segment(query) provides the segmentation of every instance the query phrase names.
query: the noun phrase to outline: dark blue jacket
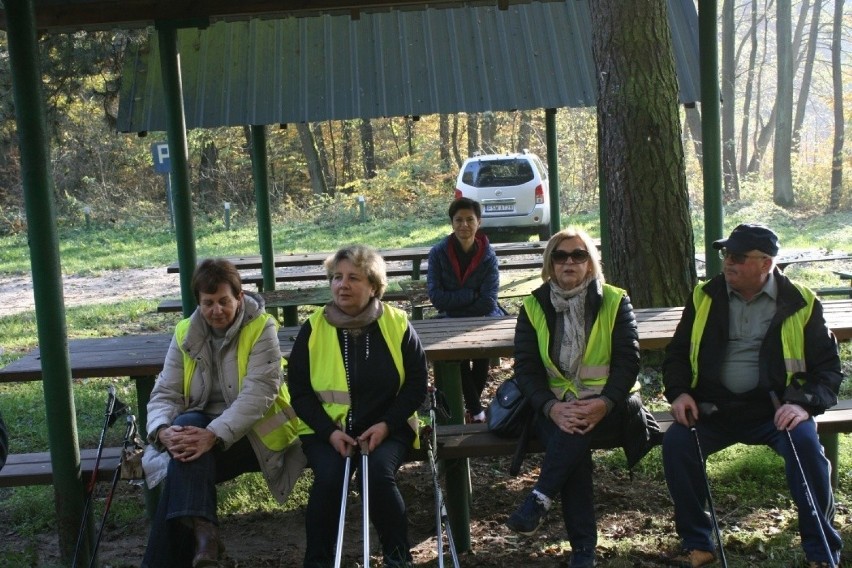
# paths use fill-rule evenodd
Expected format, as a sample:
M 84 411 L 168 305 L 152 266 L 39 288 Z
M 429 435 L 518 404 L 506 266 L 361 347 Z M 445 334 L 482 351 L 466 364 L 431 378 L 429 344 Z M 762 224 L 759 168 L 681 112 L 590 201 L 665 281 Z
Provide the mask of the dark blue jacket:
M 497 258 L 485 235 L 478 232 L 475 238 L 477 250 L 466 272 L 462 274 L 452 245 L 456 238 L 453 233 L 434 246 L 429 252 L 427 282 L 429 298 L 434 307 L 443 315 L 449 317 L 496 316 L 505 315 L 497 302 L 499 286 L 499 274 Z

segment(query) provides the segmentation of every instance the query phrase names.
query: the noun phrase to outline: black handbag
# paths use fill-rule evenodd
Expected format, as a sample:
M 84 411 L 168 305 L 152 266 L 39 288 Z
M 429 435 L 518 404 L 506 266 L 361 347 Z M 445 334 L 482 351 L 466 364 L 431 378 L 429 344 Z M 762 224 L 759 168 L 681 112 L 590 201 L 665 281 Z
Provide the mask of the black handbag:
M 532 414 L 532 410 L 513 377 L 504 381 L 498 388 L 487 412 L 487 422 L 489 430 L 497 436 L 506 437 L 520 437 Z

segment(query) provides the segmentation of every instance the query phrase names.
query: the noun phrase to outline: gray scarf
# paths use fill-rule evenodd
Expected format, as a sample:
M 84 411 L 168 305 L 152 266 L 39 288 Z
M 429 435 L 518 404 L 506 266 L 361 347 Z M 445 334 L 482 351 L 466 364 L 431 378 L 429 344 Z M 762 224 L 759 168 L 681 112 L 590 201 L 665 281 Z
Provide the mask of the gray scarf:
M 383 314 L 383 305 L 381 301 L 373 297 L 362 311 L 355 316 L 348 315 L 332 302 L 326 305 L 324 309 L 324 316 L 329 324 L 336 328 L 349 330 L 354 335 L 358 335 L 367 326 L 377 320 Z
M 589 284 L 592 280 L 588 280 L 571 290 L 564 290 L 551 280 L 550 285 L 550 298 L 556 312 L 562 315 L 561 321 L 557 319 L 557 327 L 556 332 L 561 334 L 557 364 L 564 375 L 574 382 L 578 392 L 583 388 L 577 376 L 586 345 L 585 326 L 585 311 L 586 295 Z

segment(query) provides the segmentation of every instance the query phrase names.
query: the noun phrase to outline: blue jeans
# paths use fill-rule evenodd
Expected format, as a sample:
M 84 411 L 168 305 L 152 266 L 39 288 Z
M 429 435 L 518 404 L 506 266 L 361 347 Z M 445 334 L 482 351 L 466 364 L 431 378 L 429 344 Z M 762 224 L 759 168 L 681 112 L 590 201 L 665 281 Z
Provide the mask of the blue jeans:
M 232 479 L 243 473 L 260 470 L 255 453 L 247 437 L 243 437 L 224 452 L 217 447 L 191 462 L 170 461 L 156 512 L 152 520 L 148 542 L 142 566 L 151 568 L 191 566 L 195 543 L 191 517 L 202 517 L 218 525 L 216 484 Z M 213 419 L 200 412 L 188 412 L 178 416 L 172 425 L 206 427 Z
M 305 568 L 324 568 L 333 566 L 345 468 L 345 458 L 341 457 L 328 442 L 309 435 L 302 437 L 303 448 L 309 466 L 314 472 L 314 481 L 310 493 L 305 515 L 306 539 Z M 405 504 L 396 484 L 396 472 L 404 461 L 409 449 L 408 445 L 398 440 L 388 438 L 369 455 L 369 507 L 370 519 L 378 534 L 381 542 L 386 566 L 397 566 L 411 561 L 406 510 Z M 352 459 L 351 472 L 360 469 L 361 458 L 357 453 Z M 350 482 L 350 491 L 355 488 Z
M 830 480 L 830 465 L 824 454 L 817 435 L 815 422 L 812 418 L 800 424 L 790 433 L 815 501 L 818 517 L 814 517 L 788 437 L 784 432 L 776 429 L 771 420 L 748 421 L 733 419 L 729 414 L 727 418 L 703 418 L 696 423 L 700 446 L 705 459 L 710 455 L 736 443 L 769 446 L 784 459 L 787 484 L 798 509 L 799 532 L 806 557 L 809 561 L 829 562 L 816 524 L 820 522 L 837 565 L 842 544 L 839 533 L 833 528 L 834 503 Z M 675 423 L 666 432 L 663 443 L 663 464 L 668 488 L 674 504 L 676 529 L 686 549 L 714 550 L 711 520 L 705 512 L 706 487 L 693 433 L 686 427 Z

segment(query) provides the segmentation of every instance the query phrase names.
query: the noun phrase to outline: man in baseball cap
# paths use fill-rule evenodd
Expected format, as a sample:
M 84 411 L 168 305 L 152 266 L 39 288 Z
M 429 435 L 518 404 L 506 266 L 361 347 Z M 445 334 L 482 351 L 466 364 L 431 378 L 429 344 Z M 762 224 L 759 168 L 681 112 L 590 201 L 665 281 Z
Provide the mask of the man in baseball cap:
M 760 251 L 772 257 L 777 256 L 779 249 L 779 240 L 776 234 L 772 230 L 765 226 L 760 224 L 740 224 L 735 228 L 727 239 L 721 239 L 714 242 L 713 247 L 718 250 L 726 250 L 733 253 L 745 253 L 755 250 Z
M 741 224 L 726 238 L 712 243 L 724 260 L 723 273 L 697 286 L 686 303 L 680 323 L 667 349 L 663 370 L 664 391 L 676 423 L 667 430 L 663 444 L 663 464 L 668 487 L 674 504 L 675 525 L 685 551 L 677 558 L 679 564 L 695 568 L 715 563 L 716 557 L 711 520 L 705 512 L 703 465 L 696 457 L 696 442 L 705 451 L 705 456 L 737 443 L 770 446 L 785 459 L 788 488 L 799 511 L 801 543 L 809 568 L 838 566 L 842 539 L 833 524 L 834 501 L 830 481 L 830 468 L 819 441 L 813 417 L 835 405 L 842 376 L 836 341 L 826 325 L 821 304 L 812 291 L 789 280 L 774 264 L 779 247 L 777 234 L 760 224 Z M 795 466 L 798 459 L 806 471 L 813 498 L 812 503 Z M 818 536 L 824 528 L 825 541 Z

